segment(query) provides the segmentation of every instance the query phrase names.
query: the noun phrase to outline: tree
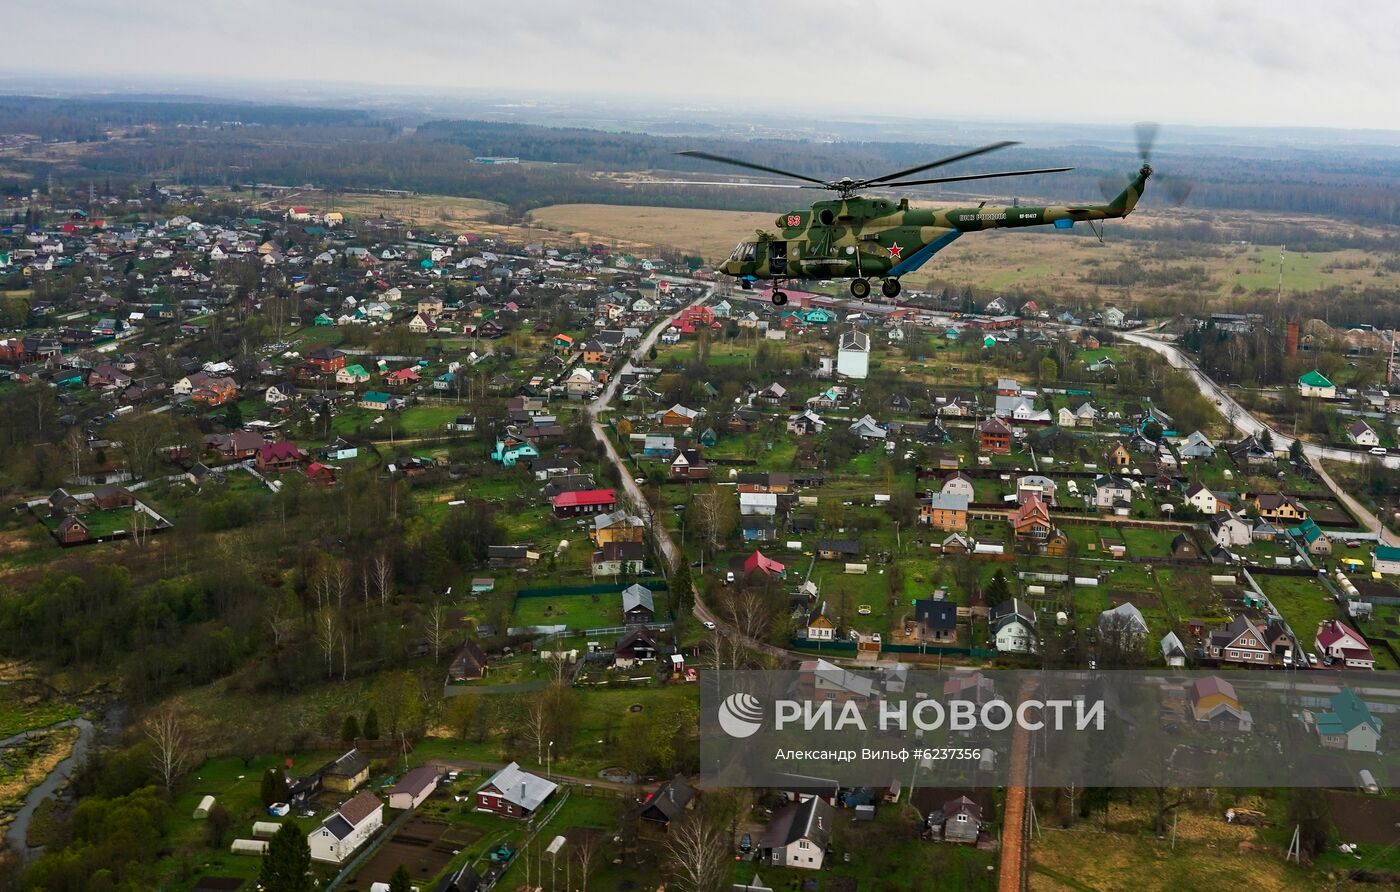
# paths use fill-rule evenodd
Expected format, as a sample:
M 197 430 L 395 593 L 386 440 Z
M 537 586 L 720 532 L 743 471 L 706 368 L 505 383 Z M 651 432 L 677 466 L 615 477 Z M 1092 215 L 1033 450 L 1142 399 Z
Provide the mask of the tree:
M 363 736 L 368 740 L 376 741 L 380 739 L 380 735 L 379 720 L 377 711 L 374 707 L 370 707 L 366 714 L 363 726 Z
M 1268 427 L 1264 427 L 1257 440 L 1264 449 L 1272 453 L 1274 446 L 1273 436 L 1271 431 Z
M 683 555 L 678 561 L 669 581 L 669 587 L 672 597 L 674 614 L 679 622 L 680 617 L 689 615 L 693 605 L 693 578 L 689 567 Z
M 189 758 L 188 741 L 183 724 L 173 710 L 167 707 L 158 712 L 148 723 L 147 736 L 152 744 L 152 756 L 156 771 L 167 791 L 172 791 L 174 782 L 183 774 Z
M 1306 460 L 1303 445 L 1300 439 L 1295 438 L 1290 445 L 1289 450 L 1289 456 L 1291 461 L 1296 465 L 1302 466 Z
M 355 715 L 352 713 L 346 715 L 341 727 L 341 741 L 347 743 L 353 743 L 358 739 L 360 732 L 359 724 Z
M 401 862 L 392 873 L 389 882 L 389 892 L 413 892 L 413 888 L 410 875 L 406 867 Z
M 728 539 L 738 519 L 738 510 L 734 492 L 715 486 L 697 495 L 692 500 L 693 510 L 696 518 L 698 531 L 704 538 L 712 553 L 720 549 Z
M 261 783 L 260 793 L 263 804 L 269 806 L 283 800 L 288 788 L 286 777 L 281 768 L 273 767 L 264 772 Z
M 428 610 L 425 621 L 425 636 L 433 654 L 434 664 L 438 663 L 440 659 L 440 652 L 445 640 L 447 619 L 445 610 L 441 603 L 436 603 Z
M 1321 790 L 1313 788 L 1298 788 L 1291 791 L 1287 822 L 1299 828 L 1301 853 L 1300 860 L 1309 861 L 1326 849 L 1331 835 L 1331 820 L 1328 800 Z
M 463 741 L 471 739 L 481 712 L 481 707 L 480 697 L 473 695 L 462 695 L 451 698 L 447 705 L 446 721 L 449 727 L 455 730 Z
M 1053 355 L 1047 355 L 1039 361 L 1038 372 L 1039 382 L 1042 386 L 1055 383 L 1058 379 L 1059 375 L 1059 368 Z
M 1004 572 L 998 569 L 988 584 L 986 591 L 987 604 L 998 605 L 1010 598 L 1010 589 Z
M 231 430 L 235 430 L 243 426 L 243 419 L 242 412 L 237 402 L 232 402 L 226 411 L 225 416 L 225 423 Z
M 230 814 L 222 804 L 216 804 L 210 809 L 206 819 L 206 826 L 209 847 L 214 850 L 219 850 L 223 848 L 225 838 L 232 821 Z
M 666 850 L 672 862 L 672 871 L 677 880 L 677 885 L 685 892 L 714 892 L 719 889 L 728 867 L 728 845 L 724 829 L 706 815 L 697 811 L 684 816 L 672 824 L 666 839 Z
M 421 700 L 421 687 L 417 678 L 410 671 L 384 673 L 374 684 L 371 696 L 379 715 L 384 717 L 390 737 L 394 738 L 403 733 L 415 732 L 422 715 Z
M 306 837 L 294 819 L 283 824 L 270 841 L 259 875 L 259 881 L 264 892 L 311 892 L 313 885 L 311 874 L 311 853 Z

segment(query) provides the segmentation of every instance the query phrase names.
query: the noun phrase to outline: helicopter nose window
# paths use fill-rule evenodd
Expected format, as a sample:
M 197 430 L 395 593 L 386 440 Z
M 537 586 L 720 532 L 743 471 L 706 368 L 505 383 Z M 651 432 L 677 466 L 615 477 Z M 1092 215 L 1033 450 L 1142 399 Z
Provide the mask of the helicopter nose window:
M 756 243 L 746 243 L 740 242 L 728 258 L 733 261 L 748 262 L 753 261 L 755 257 L 756 247 Z

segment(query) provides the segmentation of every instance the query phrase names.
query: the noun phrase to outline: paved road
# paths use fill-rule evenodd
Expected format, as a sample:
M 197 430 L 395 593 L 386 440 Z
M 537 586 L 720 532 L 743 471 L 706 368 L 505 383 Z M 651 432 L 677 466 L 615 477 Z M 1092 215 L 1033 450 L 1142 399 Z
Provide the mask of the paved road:
M 1145 332 L 1132 332 L 1123 334 L 1124 339 L 1162 355 L 1172 367 L 1187 371 L 1203 395 L 1216 404 L 1218 410 L 1238 428 L 1248 434 L 1256 435 L 1266 429 L 1270 430 L 1275 444 L 1282 448 L 1290 448 L 1294 439 L 1274 431 L 1238 403 L 1229 393 L 1204 374 L 1194 362 L 1175 346 Z M 1400 456 L 1390 455 L 1382 458 L 1363 451 L 1302 443 L 1304 454 L 1322 479 L 1339 497 L 1358 520 L 1371 529 L 1379 532 L 1383 544 L 1396 544 L 1399 540 L 1383 526 L 1375 515 L 1342 489 L 1322 467 L 1321 460 L 1356 463 L 1377 459 L 1388 468 L 1400 468 Z
M 1237 402 L 1226 389 L 1222 388 L 1202 372 L 1194 362 L 1175 346 L 1143 332 L 1130 332 L 1123 335 L 1124 339 L 1134 344 L 1145 347 L 1165 357 L 1173 368 L 1187 371 L 1202 394 L 1214 403 L 1218 410 L 1246 434 L 1257 435 L 1268 427 Z M 1373 457 L 1364 451 L 1316 445 L 1303 442 L 1304 455 L 1311 458 L 1353 463 L 1361 463 Z M 1275 446 L 1286 449 L 1292 446 L 1293 438 L 1270 429 Z M 1380 459 L 1388 468 L 1400 468 L 1400 456 L 1391 455 Z

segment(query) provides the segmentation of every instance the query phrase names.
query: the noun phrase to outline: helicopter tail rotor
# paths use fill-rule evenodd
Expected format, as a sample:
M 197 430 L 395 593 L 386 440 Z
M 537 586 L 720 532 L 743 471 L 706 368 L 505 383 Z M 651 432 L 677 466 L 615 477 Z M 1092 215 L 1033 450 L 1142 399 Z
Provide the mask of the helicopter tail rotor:
M 1143 166 L 1143 172 L 1153 176 L 1161 185 L 1170 203 L 1176 206 L 1183 205 L 1193 191 L 1193 183 L 1183 178 L 1161 174 L 1155 171 L 1151 163 L 1153 149 L 1161 127 L 1155 122 L 1138 122 L 1134 127 L 1138 154 Z M 1106 201 L 1112 201 L 1132 182 L 1131 178 L 1119 176 L 1106 176 L 1099 179 L 1099 189 Z

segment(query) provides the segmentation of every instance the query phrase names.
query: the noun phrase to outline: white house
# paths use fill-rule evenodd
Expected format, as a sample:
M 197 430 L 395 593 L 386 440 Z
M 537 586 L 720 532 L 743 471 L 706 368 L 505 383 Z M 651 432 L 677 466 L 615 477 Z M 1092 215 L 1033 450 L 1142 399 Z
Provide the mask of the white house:
M 1382 545 L 1378 544 L 1373 553 L 1373 571 L 1385 576 L 1393 576 L 1400 575 L 1400 547 Z
M 943 496 L 962 496 L 970 502 L 975 500 L 974 484 L 970 476 L 961 471 L 957 471 L 945 478 L 940 491 Z
M 1221 507 L 1214 493 L 1200 482 L 1196 482 L 1185 492 L 1185 502 L 1191 505 L 1204 514 L 1213 516 L 1220 512 Z
M 420 805 L 436 788 L 443 772 L 437 767 L 429 764 L 409 770 L 389 791 L 389 807 L 404 810 L 415 808 Z
M 1184 458 L 1191 458 L 1212 459 L 1215 454 L 1215 446 L 1203 433 L 1198 430 L 1192 433 L 1184 440 L 1178 448 L 1179 454 Z
M 1358 419 L 1347 428 L 1346 434 L 1349 441 L 1356 445 L 1366 447 L 1373 447 L 1378 446 L 1380 442 L 1377 434 L 1364 420 Z
M 1012 599 L 994 608 L 989 616 L 995 649 L 1004 653 L 1033 653 L 1036 648 L 1036 637 L 1034 615 L 1028 605 L 1023 604 L 1017 599 Z
M 1252 541 L 1252 527 L 1232 511 L 1223 511 L 1211 519 L 1209 526 L 1209 533 L 1213 541 L 1222 548 L 1228 549 L 1238 546 L 1244 547 L 1250 545 Z
M 383 823 L 383 804 L 372 792 L 366 791 L 355 796 L 326 818 L 320 826 L 308 835 L 308 842 L 313 860 L 337 864 L 341 863 L 378 831 Z
M 870 337 L 865 333 L 854 329 L 841 334 L 838 345 L 837 374 L 852 379 L 864 379 L 868 377 L 870 345 Z
M 1104 475 L 1095 479 L 1093 483 L 1093 503 L 1095 507 L 1102 509 L 1112 509 L 1120 502 L 1131 503 L 1132 493 L 1131 485 L 1128 481 L 1108 475 Z
M 1108 307 L 1103 314 L 1103 322 L 1105 326 L 1112 328 L 1123 328 L 1126 321 L 1126 314 L 1121 310 L 1115 307 Z
M 760 854 L 765 862 L 777 866 L 817 870 L 822 868 L 825 853 L 831 839 L 835 813 L 834 807 L 819 796 L 810 796 L 804 800 L 784 806 L 775 813 L 759 841 Z
M 1374 659 L 1369 645 L 1363 637 L 1340 620 L 1328 620 L 1319 625 L 1315 641 L 1316 650 L 1329 660 L 1341 662 L 1347 668 L 1374 669 Z
M 776 516 L 778 495 L 774 493 L 739 493 L 740 511 L 741 516 L 751 516 L 755 515 L 768 516 Z
M 1161 639 L 1160 647 L 1164 661 L 1167 666 L 1179 668 L 1185 666 L 1186 652 L 1184 645 L 1174 631 L 1170 631 Z
M 1334 399 L 1336 395 L 1336 388 L 1334 384 L 1317 370 L 1311 370 L 1298 378 L 1298 384 L 1300 395 L 1305 398 L 1314 397 L 1325 399 Z

